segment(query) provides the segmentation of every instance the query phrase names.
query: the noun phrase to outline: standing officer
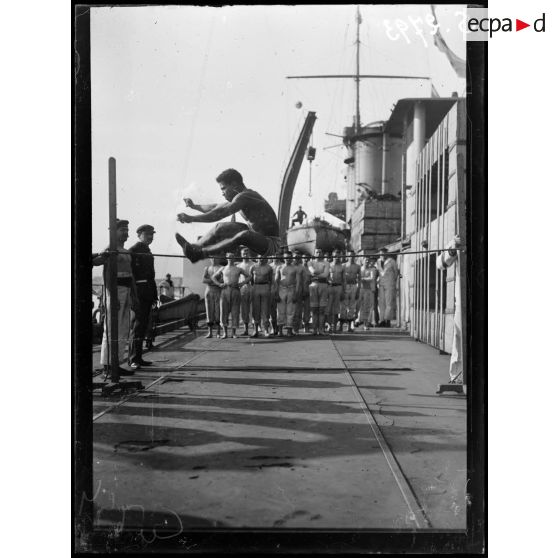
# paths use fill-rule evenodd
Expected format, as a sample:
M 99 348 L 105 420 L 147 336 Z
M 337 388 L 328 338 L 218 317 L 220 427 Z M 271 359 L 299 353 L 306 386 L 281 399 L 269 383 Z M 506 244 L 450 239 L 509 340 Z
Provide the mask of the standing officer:
M 130 311 L 137 308 L 137 297 L 132 272 L 132 258 L 129 251 L 123 247 L 128 237 L 128 220 L 117 220 L 116 226 L 117 246 L 118 255 L 116 260 L 117 272 L 118 339 L 118 351 L 119 363 L 124 360 L 125 345 L 128 340 L 130 328 Z M 110 357 L 109 344 L 111 325 L 110 319 L 111 314 L 110 309 L 112 303 L 108 286 L 110 272 L 109 268 L 110 264 L 108 248 L 104 253 L 94 254 L 92 262 L 94 266 L 104 265 L 103 276 L 105 299 L 105 325 L 102 340 L 100 363 L 107 373 L 109 370 L 109 363 Z M 134 373 L 119 366 L 119 375 L 130 375 Z
M 151 254 L 149 246 L 153 241 L 155 231 L 153 226 L 146 224 L 139 227 L 136 232 L 139 240 L 130 250 L 132 257 L 132 269 L 138 297 L 138 304 L 133 322 L 128 357 L 130 366 L 134 371 L 142 366 L 151 366 L 151 362 L 142 359 L 142 347 L 149 320 L 149 316 L 153 305 L 157 301 L 158 295 L 155 279 L 154 258 Z

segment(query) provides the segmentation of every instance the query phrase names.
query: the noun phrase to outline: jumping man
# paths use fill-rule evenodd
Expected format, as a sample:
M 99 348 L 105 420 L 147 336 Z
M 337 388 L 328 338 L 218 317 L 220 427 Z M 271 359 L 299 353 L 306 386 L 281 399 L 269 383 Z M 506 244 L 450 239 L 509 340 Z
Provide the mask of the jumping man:
M 236 222 L 227 222 L 219 223 L 195 243 L 189 243 L 180 234 L 176 233 L 176 239 L 182 248 L 185 256 L 193 262 L 206 258 L 213 254 L 234 250 L 241 245 L 245 246 L 257 254 L 268 256 L 274 254 L 280 246 L 279 231 L 279 226 L 276 214 L 267 201 L 257 192 L 246 187 L 240 173 L 234 169 L 227 169 L 216 178 L 226 202 L 221 204 L 198 205 L 188 198 L 184 200 L 187 206 L 203 213 L 197 216 L 179 213 L 176 219 L 182 223 L 202 222 L 206 223 L 219 221 L 238 212 L 248 224 Z

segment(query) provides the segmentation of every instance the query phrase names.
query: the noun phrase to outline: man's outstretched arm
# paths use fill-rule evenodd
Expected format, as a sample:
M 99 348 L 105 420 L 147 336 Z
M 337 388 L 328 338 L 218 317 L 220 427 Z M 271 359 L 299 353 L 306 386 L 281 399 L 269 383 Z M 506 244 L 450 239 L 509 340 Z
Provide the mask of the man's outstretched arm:
M 219 221 L 237 212 L 242 209 L 244 204 L 236 199 L 231 202 L 226 202 L 215 207 L 209 211 L 201 215 L 194 216 L 183 213 L 178 214 L 177 219 L 180 223 L 203 222 L 214 222 Z
M 216 208 L 219 204 L 215 203 L 209 204 L 195 204 L 191 198 L 183 198 L 184 201 L 187 207 L 191 208 L 202 213 L 207 213 L 212 210 Z

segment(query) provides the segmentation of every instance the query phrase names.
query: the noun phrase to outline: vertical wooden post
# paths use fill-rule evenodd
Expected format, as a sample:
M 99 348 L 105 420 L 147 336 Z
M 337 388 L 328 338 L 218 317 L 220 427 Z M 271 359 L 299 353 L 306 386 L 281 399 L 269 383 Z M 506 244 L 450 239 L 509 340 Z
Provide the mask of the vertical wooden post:
M 440 192 L 442 187 L 441 180 L 441 166 L 442 162 L 441 153 L 442 135 L 443 122 L 436 132 L 436 151 L 437 173 L 436 184 L 437 182 L 436 203 L 436 248 L 439 248 L 440 244 L 440 226 L 441 222 L 440 215 Z M 440 306 L 440 289 L 441 271 L 436 268 L 435 301 L 435 329 L 433 338 L 434 340 L 433 345 L 439 348 L 439 337 L 440 323 L 441 319 L 439 310 Z
M 466 192 L 466 174 L 468 170 L 466 167 L 467 153 L 467 148 L 464 144 L 466 140 L 467 136 L 465 113 L 462 101 L 457 108 L 457 141 L 456 150 L 457 154 L 456 191 L 456 228 L 462 242 L 467 246 Z M 467 259 L 468 255 L 466 251 L 460 251 L 458 261 L 460 277 L 461 324 L 462 344 L 463 385 L 467 384 L 467 342 L 468 338 L 467 323 L 467 308 L 468 304 L 467 281 Z
M 429 141 L 426 146 L 427 154 L 427 160 L 428 176 L 427 180 L 426 205 L 425 234 L 425 238 L 428 249 L 431 245 L 431 240 L 430 236 L 431 228 L 431 202 L 432 180 L 433 167 L 432 166 L 432 159 L 433 145 L 431 141 Z M 425 319 L 426 317 L 425 330 L 425 341 L 430 344 L 431 340 L 431 324 L 430 301 L 430 254 L 425 255 L 426 264 L 426 278 L 425 282 L 426 290 Z
M 110 301 L 110 313 L 109 320 L 111 381 L 117 384 L 120 380 L 119 369 L 118 324 L 118 298 L 117 275 L 117 252 L 118 248 L 117 241 L 117 221 L 116 212 L 117 208 L 116 189 L 116 160 L 112 157 L 108 159 L 109 182 L 109 217 L 110 237 L 109 248 L 110 252 L 109 261 L 108 286 Z
M 446 152 L 448 145 L 448 134 L 447 117 L 443 120 L 442 149 L 442 158 L 441 162 L 442 166 L 441 185 L 441 232 L 441 243 L 439 242 L 438 247 L 443 249 L 445 246 L 446 210 L 447 201 L 445 195 L 445 184 L 448 179 L 446 175 Z M 440 304 L 440 309 L 441 325 L 439 333 L 439 338 L 440 348 L 446 352 L 445 341 L 445 326 L 446 320 L 444 307 L 447 305 L 446 300 L 441 297 Z M 445 286 L 445 296 L 447 300 L 447 273 L 445 278 L 443 270 L 441 273 L 441 283 L 446 283 L 441 286 L 443 295 Z

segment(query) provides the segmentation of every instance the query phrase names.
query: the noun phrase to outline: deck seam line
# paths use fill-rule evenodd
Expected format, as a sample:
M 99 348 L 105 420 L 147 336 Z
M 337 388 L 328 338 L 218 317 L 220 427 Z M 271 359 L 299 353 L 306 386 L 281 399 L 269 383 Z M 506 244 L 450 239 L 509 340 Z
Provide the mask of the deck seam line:
M 332 344 L 334 347 L 345 368 L 345 372 L 351 382 L 351 386 L 356 396 L 362 410 L 366 417 L 368 422 L 379 445 L 405 502 L 411 513 L 411 516 L 418 528 L 430 528 L 432 527 L 424 511 L 411 488 L 379 427 L 373 414 L 368 407 L 365 400 L 341 354 L 335 342 L 331 339 Z
M 177 371 L 186 366 L 191 362 L 196 359 L 208 352 L 208 349 L 194 356 L 183 364 L 169 372 L 164 374 L 146 386 L 141 392 L 144 392 L 153 386 Z M 93 417 L 92 422 L 94 422 L 98 419 L 120 406 L 135 396 L 140 392 L 137 391 L 129 394 L 113 405 L 102 411 Z M 215 344 L 215 341 L 212 343 Z

